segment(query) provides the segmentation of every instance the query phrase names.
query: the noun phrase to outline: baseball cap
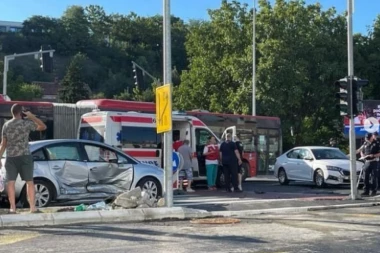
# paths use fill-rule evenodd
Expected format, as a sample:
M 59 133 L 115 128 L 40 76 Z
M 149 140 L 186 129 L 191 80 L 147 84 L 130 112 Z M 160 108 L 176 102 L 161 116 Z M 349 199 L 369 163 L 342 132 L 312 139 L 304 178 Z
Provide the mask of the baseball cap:
M 370 139 L 373 135 L 372 133 L 366 133 L 365 137 L 366 139 Z

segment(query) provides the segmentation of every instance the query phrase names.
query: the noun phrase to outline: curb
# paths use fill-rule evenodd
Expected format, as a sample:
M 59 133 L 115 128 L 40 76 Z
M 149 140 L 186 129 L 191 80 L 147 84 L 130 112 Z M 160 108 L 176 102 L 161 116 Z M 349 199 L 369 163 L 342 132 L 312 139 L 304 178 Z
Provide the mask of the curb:
M 74 212 L 43 213 L 31 214 L 22 214 L 0 215 L 0 228 L 20 227 L 43 226 L 49 226 L 77 224 L 120 222 L 130 222 L 147 221 L 169 219 L 175 219 L 180 220 L 196 218 L 202 218 L 209 217 L 209 212 L 202 210 L 178 207 L 174 207 L 170 208 L 123 209 L 107 211 L 96 211 Z
M 379 206 L 380 202 L 372 202 L 368 203 L 348 204 L 337 205 L 323 206 L 314 206 L 296 207 L 276 208 L 256 210 L 233 211 L 214 211 L 209 213 L 214 217 L 218 216 L 219 217 L 238 217 L 242 218 L 252 216 L 264 214 L 283 214 L 296 213 L 312 211 L 316 211 L 336 209 L 350 208 L 361 207 L 366 207 Z
M 252 216 L 263 214 L 285 214 L 334 209 L 361 207 L 365 207 L 380 206 L 380 202 L 371 202 L 367 203 L 347 204 L 338 205 L 322 206 L 289 207 L 255 210 L 233 211 L 214 211 L 210 212 L 203 210 L 188 208 L 177 207 L 165 208 L 127 209 L 123 209 L 107 211 L 64 212 L 54 213 L 22 214 L 0 215 L 0 228 L 21 227 L 44 226 L 70 225 L 75 224 L 83 224 L 129 222 L 135 222 L 172 219 L 181 220 L 201 218 L 222 217 L 238 217 L 242 218 Z

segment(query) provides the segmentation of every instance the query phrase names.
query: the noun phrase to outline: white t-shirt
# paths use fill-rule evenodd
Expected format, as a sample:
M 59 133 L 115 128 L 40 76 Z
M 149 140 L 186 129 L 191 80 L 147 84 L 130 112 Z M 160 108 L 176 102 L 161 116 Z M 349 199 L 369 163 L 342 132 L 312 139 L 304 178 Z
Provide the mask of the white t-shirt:
M 206 165 L 210 165 L 214 164 L 218 165 L 219 163 L 219 161 L 217 160 L 210 160 L 206 159 L 205 162 Z M 213 145 L 207 145 L 206 145 L 204 149 L 203 154 L 204 154 L 208 153 L 208 147 Z M 218 145 L 214 145 L 217 149 L 218 147 L 217 151 L 218 149 L 219 151 Z

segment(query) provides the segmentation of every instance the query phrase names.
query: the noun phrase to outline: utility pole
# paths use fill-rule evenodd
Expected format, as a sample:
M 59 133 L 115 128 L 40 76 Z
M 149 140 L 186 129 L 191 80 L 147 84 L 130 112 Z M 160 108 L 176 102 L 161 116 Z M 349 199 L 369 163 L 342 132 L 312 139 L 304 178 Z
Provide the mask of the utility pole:
M 356 184 L 357 180 L 356 163 L 356 142 L 355 129 L 353 107 L 353 103 L 349 103 L 351 104 L 349 109 L 350 113 L 350 122 L 349 137 L 350 153 L 350 157 L 351 193 L 351 199 L 356 201 L 357 197 L 357 191 Z M 349 90 L 353 91 L 354 68 L 353 55 L 353 21 L 352 17 L 353 11 L 353 0 L 347 0 L 347 6 L 348 12 L 347 19 L 348 53 L 348 72 Z M 353 95 L 356 96 L 356 94 Z
M 253 26 L 252 53 L 253 58 L 252 69 L 252 115 L 255 116 L 256 116 L 256 0 L 253 0 Z
M 164 11 L 163 20 L 164 28 L 163 37 L 164 71 L 164 84 L 169 84 L 171 92 L 170 93 L 169 101 L 167 110 L 169 110 L 172 114 L 172 77 L 171 46 L 171 21 L 170 4 L 170 0 L 163 0 L 163 13 Z M 173 147 L 172 130 L 171 130 L 164 133 L 164 180 L 165 178 L 164 185 L 165 190 L 164 193 L 165 203 L 167 207 L 173 207 Z

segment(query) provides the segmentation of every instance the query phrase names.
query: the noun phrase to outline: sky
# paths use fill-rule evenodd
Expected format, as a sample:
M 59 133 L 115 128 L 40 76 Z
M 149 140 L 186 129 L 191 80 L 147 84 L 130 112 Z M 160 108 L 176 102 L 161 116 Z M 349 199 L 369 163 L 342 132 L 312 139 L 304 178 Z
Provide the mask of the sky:
M 95 5 L 99 5 L 103 7 L 107 13 L 129 14 L 130 12 L 134 12 L 141 16 L 150 16 L 158 14 L 162 14 L 162 6 L 163 0 L 16 0 L 0 0 L 0 21 L 22 21 L 34 15 L 40 15 L 54 17 L 60 17 L 67 7 L 73 5 L 79 5 L 86 6 L 91 4 Z M 207 9 L 218 9 L 221 4 L 221 0 L 171 0 L 171 14 L 180 17 L 186 21 L 190 19 L 208 19 Z M 372 25 L 374 20 L 380 13 L 380 0 L 354 0 L 355 3 L 353 20 L 354 24 L 354 32 L 367 33 L 368 27 Z M 323 8 L 335 7 L 339 13 L 343 13 L 346 9 L 346 5 L 347 0 L 305 0 L 307 4 L 312 4 L 317 2 L 321 3 Z M 254 0 L 240 0 L 240 2 L 249 4 L 249 7 L 253 5 Z

